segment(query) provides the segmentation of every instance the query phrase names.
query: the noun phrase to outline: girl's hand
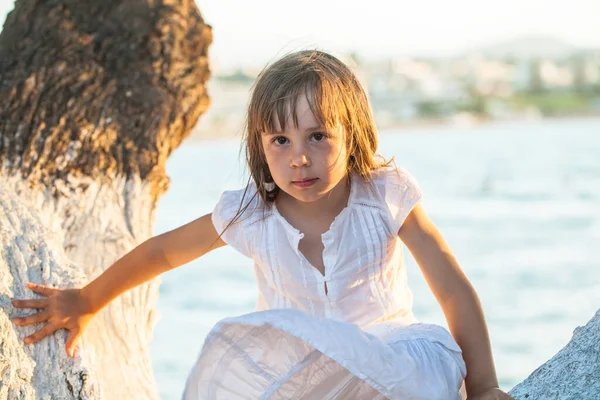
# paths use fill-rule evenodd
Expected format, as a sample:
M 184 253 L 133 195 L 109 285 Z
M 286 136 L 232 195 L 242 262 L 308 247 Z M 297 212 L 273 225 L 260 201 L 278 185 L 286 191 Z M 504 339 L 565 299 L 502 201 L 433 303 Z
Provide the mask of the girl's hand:
M 39 330 L 24 339 L 26 344 L 35 343 L 61 329 L 67 329 L 69 333 L 66 343 L 66 353 L 73 358 L 77 343 L 94 314 L 86 300 L 81 295 L 81 289 L 58 289 L 30 283 L 26 286 L 36 293 L 46 298 L 40 299 L 12 299 L 12 305 L 17 308 L 32 308 L 41 310 L 40 312 L 24 317 L 14 318 L 14 323 L 19 326 L 28 325 L 42 322 L 46 322 Z
M 493 388 L 474 396 L 468 396 L 467 400 L 513 400 L 515 399 L 498 388 Z

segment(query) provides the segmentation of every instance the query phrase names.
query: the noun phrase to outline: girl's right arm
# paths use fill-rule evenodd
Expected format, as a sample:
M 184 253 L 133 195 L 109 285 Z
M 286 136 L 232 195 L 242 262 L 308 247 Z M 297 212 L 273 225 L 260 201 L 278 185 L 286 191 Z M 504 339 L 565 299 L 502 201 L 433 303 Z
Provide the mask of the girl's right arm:
M 152 238 L 146 241 L 121 258 L 93 281 L 82 289 L 82 295 L 89 304 L 93 312 L 97 312 L 122 293 L 152 279 L 166 271 L 176 268 L 204 255 L 213 249 L 226 245 L 219 237 L 212 223 L 210 213 L 176 229 Z
M 221 240 L 212 223 L 210 213 L 183 226 L 147 240 L 125 255 L 82 289 L 60 289 L 39 285 L 28 284 L 29 289 L 45 297 L 41 299 L 13 300 L 13 305 L 18 308 L 31 308 L 42 309 L 36 314 L 14 319 L 16 325 L 27 325 L 42 322 L 47 322 L 42 328 L 25 339 L 25 343 L 34 343 L 60 329 L 69 329 L 69 337 L 66 345 L 68 354 L 72 356 L 76 343 L 93 316 L 115 298 L 124 292 L 154 278 L 162 273 L 187 263 L 227 243 Z

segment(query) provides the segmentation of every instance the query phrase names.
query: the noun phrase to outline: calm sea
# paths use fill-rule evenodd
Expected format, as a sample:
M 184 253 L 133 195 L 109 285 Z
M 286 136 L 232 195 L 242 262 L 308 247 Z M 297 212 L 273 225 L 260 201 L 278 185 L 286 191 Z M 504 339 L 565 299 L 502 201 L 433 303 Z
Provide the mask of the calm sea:
M 574 328 L 587 322 L 600 306 L 600 119 L 502 123 L 473 127 L 443 127 L 408 131 L 401 134 L 386 132 L 381 134 L 380 151 L 384 156 L 395 156 L 397 163 L 416 176 L 425 194 L 423 205 L 446 238 L 481 298 L 488 323 L 501 387 L 506 391 L 528 376 L 535 368 L 549 359 L 570 340 Z M 226 247 L 164 275 L 158 307 L 162 315 L 155 331 L 151 353 L 159 389 L 164 399 L 179 399 L 187 376 L 211 327 L 221 318 L 252 312 L 256 293 L 251 260 Z M 172 185 L 160 202 L 154 232 L 160 234 L 212 211 L 222 191 L 241 187 L 246 177 L 237 141 L 223 142 L 188 142 L 174 153 L 166 166 Z M 407 251 L 407 268 L 415 299 L 415 314 L 421 321 L 446 325 L 442 312 L 423 279 L 418 268 Z

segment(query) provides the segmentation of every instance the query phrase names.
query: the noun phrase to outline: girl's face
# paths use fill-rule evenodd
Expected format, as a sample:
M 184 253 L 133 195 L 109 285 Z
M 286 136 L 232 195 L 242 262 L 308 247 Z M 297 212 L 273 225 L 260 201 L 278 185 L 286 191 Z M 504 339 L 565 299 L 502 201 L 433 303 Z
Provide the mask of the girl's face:
M 344 129 L 340 126 L 334 129 L 327 129 L 321 126 L 311 111 L 307 98 L 307 95 L 301 95 L 297 102 L 296 113 L 298 120 L 298 128 L 293 122 L 290 111 L 286 126 L 283 130 L 275 120 L 276 132 L 262 134 L 262 144 L 271 175 L 276 185 L 284 192 L 302 202 L 310 202 L 318 200 L 330 192 L 346 177 L 347 155 Z

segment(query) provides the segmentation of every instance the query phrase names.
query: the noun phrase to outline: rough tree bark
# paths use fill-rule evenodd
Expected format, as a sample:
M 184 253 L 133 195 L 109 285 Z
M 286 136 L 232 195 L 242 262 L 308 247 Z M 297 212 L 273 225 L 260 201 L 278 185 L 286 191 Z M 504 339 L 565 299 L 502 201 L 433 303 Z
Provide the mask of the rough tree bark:
M 24 289 L 25 283 L 30 280 L 68 286 L 80 286 L 88 280 L 82 269 L 71 263 L 62 248 L 62 238 L 44 227 L 37 213 L 26 206 L 24 202 L 4 186 L 4 181 L 0 179 L 0 399 L 69 399 L 73 398 L 90 399 L 101 399 L 97 381 L 92 363 L 79 357 L 74 361 L 70 360 L 61 348 L 66 340 L 66 335 L 64 331 L 31 347 L 24 346 L 22 341 L 23 333 L 31 333 L 32 329 L 15 329 L 9 318 L 15 314 L 10 302 L 10 296 L 29 296 Z
M 72 362 L 64 353 L 64 336 L 60 334 L 29 347 L 20 340 L 34 328 L 16 328 L 9 319 L 17 315 L 8 298 L 32 296 L 23 289 L 26 280 L 59 287 L 77 286 L 94 278 L 124 253 L 149 237 L 158 199 L 169 188 L 164 162 L 189 133 L 209 104 L 205 84 L 209 77 L 207 50 L 212 40 L 211 27 L 205 24 L 193 0 L 17 0 L 0 36 L 0 399 L 59 398 L 158 399 L 148 352 L 156 315 L 154 308 L 158 293 L 158 280 L 134 289 L 113 302 L 94 319 L 84 339 L 84 356 Z

